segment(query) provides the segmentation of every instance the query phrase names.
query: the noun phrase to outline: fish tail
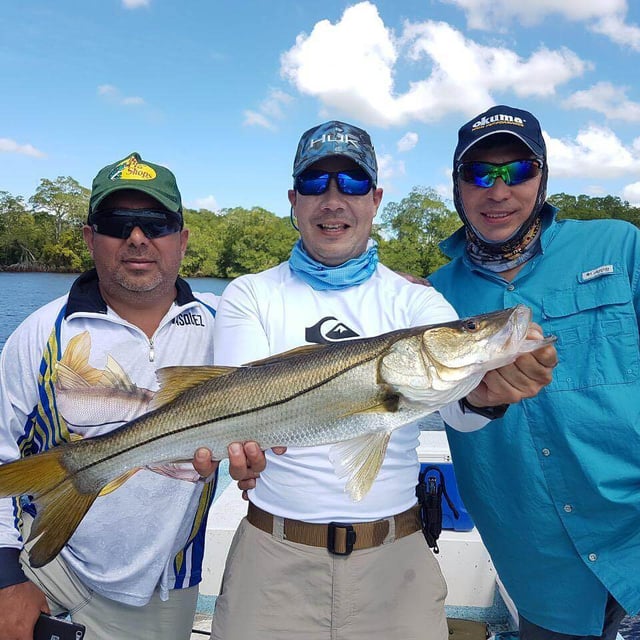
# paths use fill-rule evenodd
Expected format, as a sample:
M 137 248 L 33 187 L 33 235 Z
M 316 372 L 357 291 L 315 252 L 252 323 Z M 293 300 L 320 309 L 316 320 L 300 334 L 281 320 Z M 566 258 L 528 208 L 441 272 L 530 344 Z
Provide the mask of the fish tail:
M 8 463 L 0 466 L 0 497 L 18 497 L 22 495 L 30 495 L 37 508 L 37 515 L 33 523 L 28 542 L 36 540 L 29 550 L 30 564 L 35 568 L 43 566 L 53 559 L 67 542 L 99 493 L 80 493 L 74 483 L 74 477 L 64 465 L 62 457 L 64 447 L 57 447 L 48 451 Z

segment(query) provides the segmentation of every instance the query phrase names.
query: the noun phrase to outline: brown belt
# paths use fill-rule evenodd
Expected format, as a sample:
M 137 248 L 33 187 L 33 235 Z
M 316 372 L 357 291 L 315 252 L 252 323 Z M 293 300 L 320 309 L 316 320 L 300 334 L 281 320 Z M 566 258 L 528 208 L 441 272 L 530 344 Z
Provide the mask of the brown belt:
M 317 524 L 283 518 L 283 538 L 289 541 L 316 547 L 324 547 L 336 555 L 348 555 L 353 550 L 365 549 L 379 546 L 387 539 L 393 522 L 395 533 L 389 541 L 400 539 L 421 529 L 419 506 L 415 506 L 404 512 L 391 517 L 369 522 L 348 524 L 342 523 Z M 247 518 L 249 523 L 267 533 L 274 534 L 274 516 L 249 502 Z

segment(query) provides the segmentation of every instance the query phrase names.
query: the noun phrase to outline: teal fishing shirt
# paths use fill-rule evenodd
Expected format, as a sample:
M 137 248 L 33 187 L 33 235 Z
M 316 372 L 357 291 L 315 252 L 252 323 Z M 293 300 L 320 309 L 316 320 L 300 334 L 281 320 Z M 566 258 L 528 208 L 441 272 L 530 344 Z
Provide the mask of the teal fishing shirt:
M 536 397 L 511 406 L 502 419 L 494 420 L 478 432 L 462 433 L 447 429 L 457 479 L 462 497 L 492 557 L 500 577 L 522 616 L 538 625 L 565 634 L 600 635 L 608 591 L 631 615 L 640 611 L 640 351 L 639 347 L 640 277 L 640 230 L 625 222 L 613 220 L 555 220 L 555 210 L 547 204 L 543 211 L 542 251 L 522 268 L 511 282 L 472 263 L 466 254 L 464 230 L 460 229 L 439 246 L 453 260 L 428 278 L 463 317 L 521 304 L 531 307 L 534 321 L 541 325 L 545 334 L 556 334 L 559 362 L 552 382 Z

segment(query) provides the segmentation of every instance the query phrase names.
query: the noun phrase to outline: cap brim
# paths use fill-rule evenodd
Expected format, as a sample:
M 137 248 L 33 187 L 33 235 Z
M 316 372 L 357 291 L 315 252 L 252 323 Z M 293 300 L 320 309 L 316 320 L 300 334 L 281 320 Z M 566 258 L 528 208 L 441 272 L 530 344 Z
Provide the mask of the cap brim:
M 377 178 L 372 174 L 372 170 L 358 157 L 347 153 L 333 153 L 318 157 L 312 157 L 308 158 L 302 162 L 296 167 L 296 171 L 292 174 L 294 179 L 298 177 L 301 173 L 314 164 L 326 158 L 335 157 L 344 157 L 349 159 L 356 163 L 369 177 L 375 184 Z
M 170 199 L 165 197 L 156 191 L 147 188 L 142 184 L 135 184 L 135 180 L 131 182 L 115 184 L 111 187 L 107 189 L 95 200 L 91 202 L 91 213 L 94 213 L 99 206 L 107 197 L 116 192 L 124 190 L 131 190 L 141 192 L 156 200 L 166 209 L 172 213 L 180 216 L 180 209 L 176 207 L 176 203 Z
M 459 162 L 466 153 L 482 140 L 497 134 L 508 134 L 513 136 L 520 140 L 524 144 L 537 156 L 544 157 L 545 153 L 543 149 L 536 143 L 529 138 L 521 135 L 510 129 L 497 129 L 479 137 L 471 143 L 467 145 L 464 149 L 456 154 L 455 162 Z

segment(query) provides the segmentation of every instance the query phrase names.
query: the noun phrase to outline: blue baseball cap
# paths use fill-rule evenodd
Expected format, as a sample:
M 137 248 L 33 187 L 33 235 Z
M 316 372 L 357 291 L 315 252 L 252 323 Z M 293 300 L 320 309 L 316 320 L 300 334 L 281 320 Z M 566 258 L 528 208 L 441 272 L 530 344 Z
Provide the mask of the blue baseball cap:
M 454 154 L 454 164 L 458 163 L 463 157 L 474 145 L 490 136 L 497 134 L 509 134 L 515 136 L 528 147 L 538 157 L 546 159 L 546 147 L 539 122 L 532 114 L 526 111 L 504 105 L 497 105 L 480 114 L 462 126 L 458 133 L 458 142 Z
M 333 120 L 316 126 L 306 131 L 302 136 L 298 145 L 293 165 L 293 177 L 295 178 L 311 165 L 323 158 L 331 156 L 342 156 L 350 158 L 360 166 L 377 186 L 377 162 L 374 148 L 368 133 L 359 127 L 339 121 Z

